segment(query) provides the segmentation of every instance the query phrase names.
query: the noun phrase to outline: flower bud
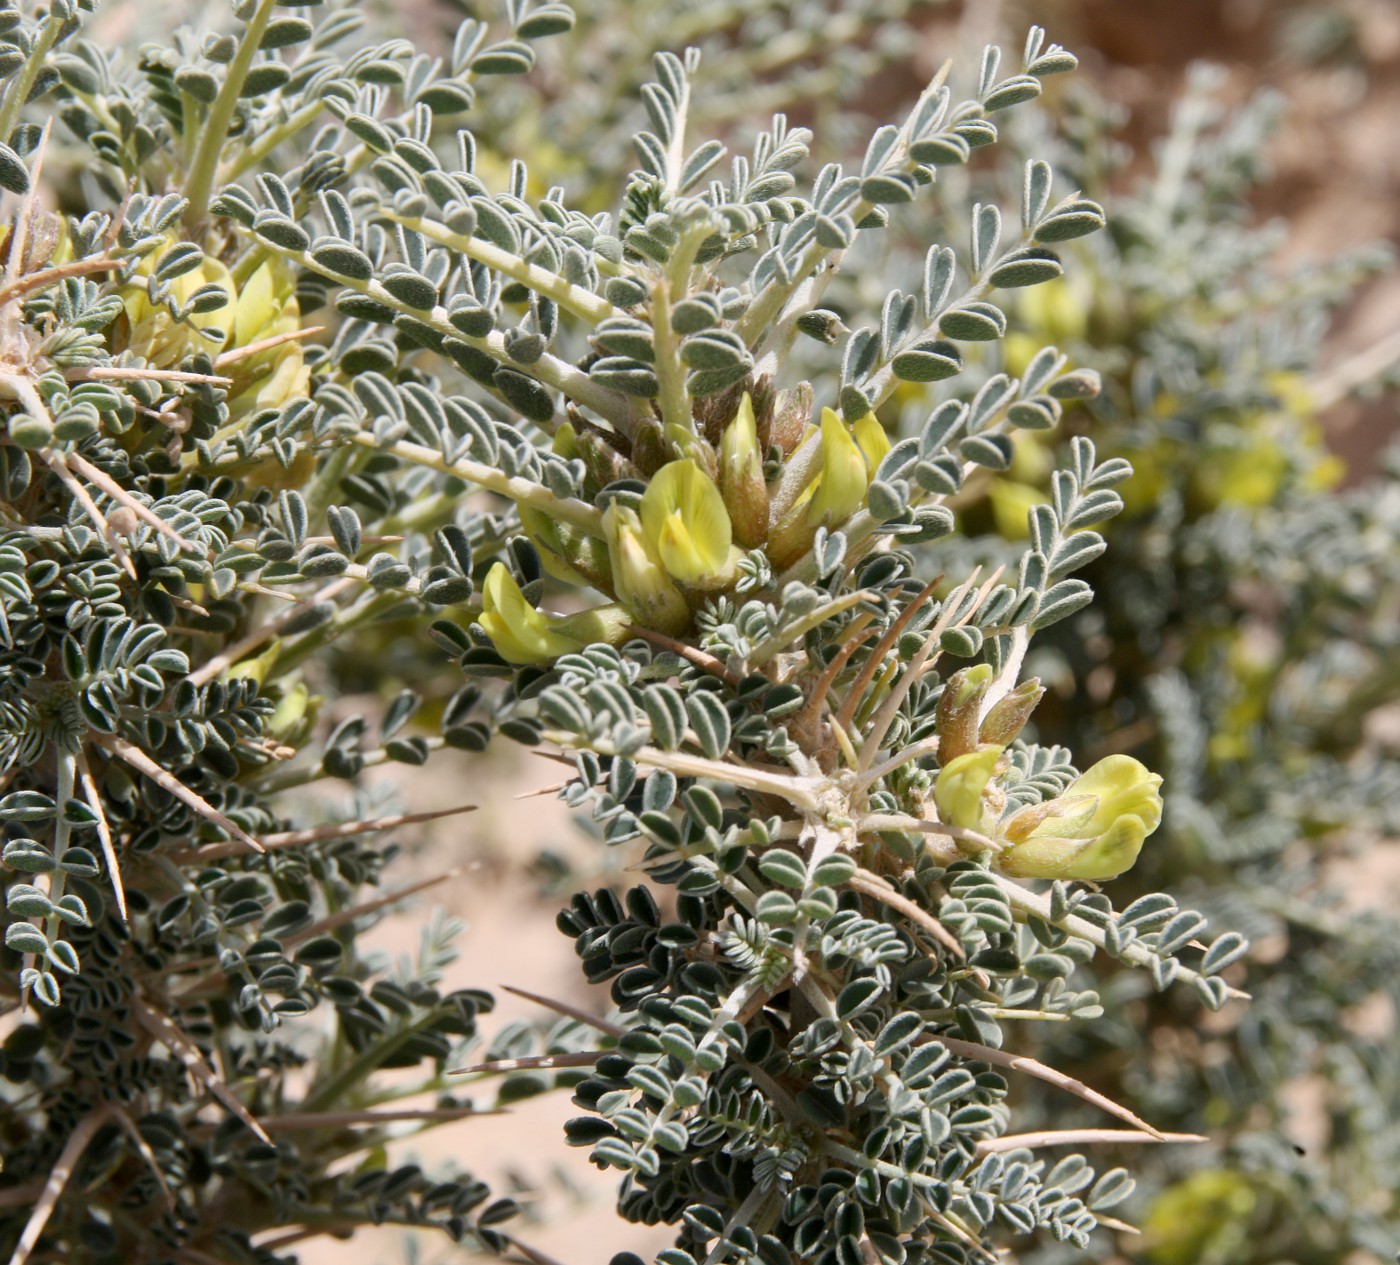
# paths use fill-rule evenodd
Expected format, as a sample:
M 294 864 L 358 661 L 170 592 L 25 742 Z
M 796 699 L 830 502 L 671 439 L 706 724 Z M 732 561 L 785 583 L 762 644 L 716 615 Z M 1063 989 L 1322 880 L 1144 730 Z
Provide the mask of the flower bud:
M 1000 833 L 1012 845 L 998 855 L 997 866 L 1005 873 L 1020 877 L 1101 881 L 1118 877 L 1135 863 L 1144 839 L 1159 826 L 1162 814 L 1161 779 L 1132 757 L 1116 755 L 1101 760 L 1069 786 L 1059 798 L 1021 810 L 1004 823 Z
M 751 397 L 745 392 L 735 416 L 723 434 L 720 451 L 720 488 L 738 543 L 747 549 L 762 545 L 768 534 L 769 496 L 763 473 L 763 461 L 758 442 L 755 416 Z
M 833 409 L 823 408 L 819 440 L 812 438 L 819 432 L 809 429 L 809 436 L 794 450 L 782 481 L 790 484 L 794 473 L 802 477 L 804 466 L 815 467 L 815 471 L 788 508 L 781 503 L 782 487 L 779 483 L 779 502 L 772 508 L 776 519 L 769 537 L 767 554 L 775 565 L 783 568 L 797 560 L 810 546 L 818 526 L 838 526 L 864 505 L 871 473 L 890 447 L 887 435 L 872 413 L 861 418 L 853 429 L 849 429 Z
M 980 664 L 959 670 L 950 677 L 939 700 L 936 713 L 935 732 L 939 739 L 939 755 L 945 766 L 954 759 L 974 751 L 980 742 L 978 719 L 983 700 L 994 676 L 991 665 Z
M 719 489 L 692 460 L 682 460 L 665 464 L 653 477 L 641 500 L 640 519 L 646 542 L 667 572 L 681 583 L 711 588 L 726 582 L 733 568 L 732 526 Z
M 670 635 L 685 631 L 691 620 L 691 611 L 683 596 L 648 545 L 637 513 L 615 501 L 604 512 L 603 525 L 606 533 L 615 595 L 642 625 Z
M 557 428 L 551 440 L 551 451 L 565 461 L 583 458 L 583 450 L 577 430 L 571 422 L 565 420 Z
M 1000 746 L 986 746 L 946 761 L 935 783 L 934 796 L 942 822 L 968 829 L 983 831 L 990 813 L 983 797 L 1004 751 Z
M 1038 678 L 1031 678 L 1021 683 L 999 700 L 989 709 L 980 726 L 979 738 L 981 742 L 1008 745 L 1018 737 L 1045 692 Z
M 568 459 L 576 455 L 583 461 L 589 482 L 598 487 L 604 487 L 613 482 L 634 473 L 626 459 L 599 433 L 587 430 L 580 432 L 575 431 L 561 442 L 560 454 Z M 556 436 L 556 441 L 569 424 L 564 422 Z
M 642 421 L 632 439 L 631 450 L 631 460 L 637 471 L 647 478 L 659 471 L 671 456 L 671 448 L 661 425 L 654 421 Z
M 784 454 L 791 454 L 805 434 L 812 411 L 813 389 L 810 383 L 802 382 L 793 387 L 778 391 L 773 398 L 771 410 L 765 424 L 760 418 L 759 433 L 760 444 L 766 448 L 776 444 Z

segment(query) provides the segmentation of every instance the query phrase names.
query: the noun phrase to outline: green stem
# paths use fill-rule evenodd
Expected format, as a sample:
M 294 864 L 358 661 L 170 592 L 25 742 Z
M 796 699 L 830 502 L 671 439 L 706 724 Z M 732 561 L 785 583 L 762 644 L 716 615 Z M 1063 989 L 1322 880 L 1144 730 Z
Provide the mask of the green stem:
M 663 422 L 683 428 L 686 433 L 694 433 L 693 405 L 687 384 L 687 370 L 680 354 L 680 340 L 671 326 L 672 302 L 686 297 L 690 290 L 695 257 L 703 243 L 712 235 L 712 223 L 706 217 L 685 229 L 663 273 L 658 276 L 652 289 L 651 313 L 656 354 L 655 365 L 660 386 L 659 401 Z
M 485 353 L 502 365 L 527 373 L 541 383 L 561 392 L 581 406 L 591 409 L 629 437 L 635 434 L 640 420 L 638 408 L 629 397 L 598 384 L 584 371 L 547 353 L 528 366 L 518 364 L 507 352 L 504 336 L 495 329 L 483 338 L 467 335 L 451 324 L 444 309 L 420 310 L 397 298 L 376 280 L 362 281 L 334 271 L 317 262 L 308 251 L 290 250 L 269 245 L 269 250 L 347 289 L 371 298 L 396 312 L 428 326 L 443 337 L 454 339 Z
M 463 479 L 516 502 L 538 510 L 553 519 L 568 523 L 600 539 L 605 538 L 600 515 L 596 508 L 576 498 L 559 498 L 544 486 L 516 476 L 510 476 L 495 467 L 463 459 L 449 462 L 441 454 L 426 446 L 402 440 L 386 445 L 377 444 L 372 435 L 358 432 L 350 437 L 352 442 L 376 451 L 393 454 L 411 462 Z
M 691 399 L 686 384 L 685 367 L 680 357 L 680 341 L 671 326 L 670 284 L 665 276 L 658 276 L 652 290 L 652 318 L 655 352 L 655 365 L 659 386 L 658 400 L 663 422 L 689 433 L 693 430 Z
M 236 109 L 239 97 L 273 13 L 276 0 L 257 0 L 257 7 L 247 22 L 223 82 L 206 118 L 185 184 L 185 192 L 189 202 L 185 216 L 185 224 L 192 229 L 200 225 L 206 217 L 219 161 Z
M 558 274 L 534 264 L 483 239 L 454 232 L 444 224 L 420 217 L 400 216 L 387 208 L 379 211 L 383 217 L 468 257 L 556 302 L 560 307 L 594 324 L 608 318 L 626 316 L 623 311 L 589 290 L 572 284 Z
M 308 1096 L 302 1104 L 302 1112 L 322 1111 L 333 1105 L 344 1107 L 351 1101 L 348 1096 L 357 1083 L 362 1082 L 402 1045 L 421 1032 L 431 1027 L 437 1016 L 430 1013 L 367 1049 Z
M 237 179 L 248 171 L 256 168 L 273 150 L 314 121 L 324 107 L 322 101 L 318 98 L 295 111 L 282 123 L 269 129 L 260 136 L 257 141 L 243 150 L 236 160 L 232 162 L 225 176 L 226 183 Z
M 45 19 L 40 33 L 20 73 L 11 81 L 0 109 L 0 142 L 8 142 L 9 137 L 42 69 L 46 65 L 48 53 L 58 41 L 64 24 L 51 11 Z

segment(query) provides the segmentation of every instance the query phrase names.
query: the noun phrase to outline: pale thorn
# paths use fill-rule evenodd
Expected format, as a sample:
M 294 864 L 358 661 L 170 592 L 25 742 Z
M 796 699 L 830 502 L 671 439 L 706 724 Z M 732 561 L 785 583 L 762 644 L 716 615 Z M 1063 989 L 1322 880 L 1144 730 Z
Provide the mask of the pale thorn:
M 184 384 L 205 384 L 223 387 L 231 386 L 233 380 L 227 377 L 173 369 L 163 369 L 132 366 L 91 366 L 83 369 L 81 377 L 93 380 L 174 382 Z M 158 412 L 151 416 L 162 416 Z
M 1034 1149 L 1059 1145 L 1182 1144 L 1202 1143 L 1211 1140 L 1204 1135 L 1188 1133 L 1152 1133 L 1134 1129 L 1085 1129 L 1047 1130 L 1002 1136 L 983 1140 L 977 1143 L 977 1154 L 981 1156 L 1021 1149 Z
M 41 454 L 46 463 L 65 485 L 106 542 L 117 562 L 133 581 L 138 579 L 137 572 L 126 546 L 89 493 L 68 467 L 63 453 L 57 450 L 45 449 Z
M 25 1265 L 42 1235 L 45 1227 L 87 1146 L 111 1114 L 111 1106 L 102 1103 L 84 1117 L 70 1133 L 36 1201 L 17 1245 L 10 1258 L 9 1265 Z
M 610 1036 L 619 1037 L 628 1032 L 625 1027 L 592 1014 L 568 1003 L 547 997 L 518 987 L 502 984 L 501 988 L 506 991 L 570 1018 L 575 1019 Z
M 281 832 L 263 836 L 260 841 L 266 851 L 270 851 L 386 831 L 408 825 L 419 824 L 477 810 L 475 805 L 463 805 L 453 808 L 350 821 L 301 830 Z M 237 855 L 242 846 L 229 842 L 169 853 L 168 858 L 173 864 L 200 864 Z
M 203 552 L 199 545 L 181 536 L 168 523 L 139 501 L 103 471 L 74 451 L 64 454 L 68 464 L 118 503 L 121 507 L 188 552 L 198 553 Z
M 500 1074 L 523 1070 L 547 1070 L 557 1068 L 590 1067 L 606 1052 L 601 1050 L 529 1056 L 494 1060 L 447 1070 L 447 1075 L 477 1075 Z
M 93 739 L 97 744 L 118 757 L 180 800 L 206 820 L 252 850 L 260 853 L 265 850 L 258 841 L 194 791 L 187 787 L 139 748 L 115 735 L 95 734 Z
M 85 754 L 80 746 L 76 754 L 76 765 L 85 800 L 95 815 L 97 832 L 117 904 L 120 917 L 125 924 L 129 919 L 123 883 L 112 835 L 103 807 L 100 792 L 91 773 Z
M 288 343 L 313 336 L 324 331 L 325 326 L 310 326 L 274 335 L 221 353 L 214 362 L 216 368 L 221 368 Z M 228 378 L 223 382 L 231 382 Z
M 264 1143 L 272 1145 L 271 1139 L 262 1126 L 222 1079 L 208 1066 L 199 1050 L 185 1033 L 166 1016 L 155 1011 L 137 996 L 132 1002 L 132 1013 L 149 1034 L 166 1046 L 177 1056 L 192 1076 Z
M 952 1053 L 965 1058 L 974 1059 L 1012 1070 L 1021 1071 L 1071 1093 L 1159 1141 L 1166 1137 L 1163 1133 L 1128 1109 L 1076 1079 L 1031 1057 L 1012 1054 L 1006 1051 L 942 1034 L 935 1034 L 921 1040 L 920 1044 L 939 1043 Z

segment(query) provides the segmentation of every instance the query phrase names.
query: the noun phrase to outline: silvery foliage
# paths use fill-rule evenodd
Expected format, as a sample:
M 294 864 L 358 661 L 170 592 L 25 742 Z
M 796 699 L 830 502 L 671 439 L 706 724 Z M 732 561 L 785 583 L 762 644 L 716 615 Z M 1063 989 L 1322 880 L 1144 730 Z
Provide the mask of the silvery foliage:
M 429 1063 L 418 1088 L 450 1093 L 443 1075 L 488 997 L 437 989 L 447 952 L 441 927 L 403 978 L 382 975 L 356 951 L 354 930 L 384 902 L 354 903 L 388 853 L 363 842 L 373 819 L 295 841 L 276 794 L 392 761 L 421 765 L 444 747 L 480 751 L 496 734 L 569 752 L 568 801 L 598 818 L 611 845 L 637 840 L 654 884 L 675 889 L 673 915 L 645 887 L 578 897 L 559 921 L 620 1012 L 595 1051 L 576 1023 L 556 1028 L 548 1048 L 589 1065 L 570 1137 L 624 1175 L 623 1212 L 678 1227 L 667 1265 L 702 1259 L 982 1260 L 1005 1236 L 1037 1230 L 1081 1248 L 1132 1186 L 1123 1169 L 1098 1172 L 1074 1150 L 1052 1162 L 1012 1137 L 1008 1073 L 1076 1087 L 1005 1048 L 1010 1020 L 1101 1021 L 1094 963 L 1110 958 L 1221 1007 L 1239 935 L 1202 943 L 1204 919 L 1154 892 L 1117 912 L 1109 896 L 1073 883 L 1035 891 L 901 829 L 935 777 L 930 738 L 944 678 L 978 659 L 1012 682 L 1031 635 L 1086 607 L 1091 589 L 1073 574 L 1096 556 L 1130 466 L 1076 439 L 1013 567 L 920 590 L 923 577 L 959 560 L 951 499 L 972 472 L 1007 468 L 1015 429 L 1047 429 L 1097 382 L 1047 347 L 1015 378 L 980 356 L 1007 329 L 1000 294 L 1060 276 L 1059 243 L 1098 229 L 1103 213 L 1030 161 L 1012 229 L 992 202 L 974 208 L 968 247 L 929 247 L 907 293 L 891 289 L 855 329 L 819 303 L 840 265 L 929 192 L 1074 59 L 1034 30 L 1011 74 L 989 48 L 965 98 L 936 82 L 903 122 L 876 128 L 857 167 L 806 168 L 810 134 L 779 116 L 741 152 L 685 136 L 697 55 L 657 54 L 633 171 L 607 211 L 578 211 L 558 186 L 540 196 L 520 157 L 492 184 L 466 122 L 493 78 L 530 70 L 536 41 L 569 30 L 568 7 L 515 0 L 496 24 L 469 19 L 443 59 L 396 38 L 344 48 L 361 23 L 353 8 L 306 20 L 247 0 L 234 30 L 127 53 L 83 41 L 80 14 L 61 3 L 35 21 L 6 10 L 0 184 L 23 196 L 44 141 L 20 108 L 44 100 L 83 147 L 81 210 L 52 235 L 69 270 L 5 294 L 44 371 L 7 421 L 3 534 L 6 884 L 14 1001 L 43 1007 L 7 1041 L 8 1182 L 37 1192 L 36 1214 L 7 1216 L 6 1235 L 130 1258 L 182 1250 L 266 1260 L 253 1235 L 386 1220 L 437 1225 L 491 1249 L 505 1244 L 481 1184 L 338 1162 L 387 1136 L 374 1071 Z M 904 390 L 925 394 L 924 415 L 879 463 L 865 506 L 781 574 L 756 550 L 736 587 L 701 611 L 692 645 L 596 644 L 546 665 L 510 668 L 474 623 L 479 579 L 503 559 L 533 602 L 547 585 L 516 505 L 587 533 L 610 498 L 633 496 L 656 462 L 659 413 L 687 399 L 719 421 L 745 388 L 770 409 L 800 337 L 830 350 L 812 383 L 852 421 Z M 269 260 L 294 270 L 301 311 L 332 327 L 301 395 L 234 417 L 212 356 L 194 351 L 166 378 L 112 351 L 124 325 L 122 286 L 138 276 L 175 326 L 200 325 L 213 297 L 173 283 L 218 255 L 241 285 Z M 374 649 L 377 625 L 426 629 L 471 680 L 426 674 L 434 721 L 415 724 L 416 693 L 399 694 L 377 726 L 353 717 L 312 743 L 297 671 L 329 690 L 327 646 Z M 1025 743 L 1012 750 L 1009 807 L 1057 796 L 1076 775 L 1068 750 Z M 592 463 L 557 456 L 545 440 L 565 422 L 609 438 Z M 89 473 L 102 504 L 72 494 L 74 469 Z M 182 149 L 195 118 L 224 132 Z M 333 1010 L 330 1044 L 303 1015 Z M 269 626 L 268 593 L 292 598 Z

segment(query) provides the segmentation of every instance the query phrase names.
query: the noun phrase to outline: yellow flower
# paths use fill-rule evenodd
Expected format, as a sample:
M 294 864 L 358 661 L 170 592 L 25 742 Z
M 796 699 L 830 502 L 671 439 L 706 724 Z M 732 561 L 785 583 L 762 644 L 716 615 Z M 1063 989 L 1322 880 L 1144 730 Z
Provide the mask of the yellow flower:
M 231 348 L 243 348 L 278 335 L 291 333 L 302 327 L 294 272 L 279 260 L 269 260 L 260 265 L 238 290 L 232 316 Z M 277 407 L 291 399 L 308 394 L 310 373 L 300 340 L 291 340 L 236 362 L 232 367 L 234 382 L 229 394 L 230 413 L 235 419 L 265 407 Z
M 681 460 L 665 464 L 652 479 L 640 503 L 640 521 L 647 541 L 670 576 L 683 583 L 708 587 L 726 579 L 732 567 L 732 525 L 719 489 L 692 460 Z
M 885 429 L 873 413 L 867 413 L 853 424 L 852 430 L 857 444 L 865 460 L 869 474 L 873 475 L 874 471 L 892 447 Z
M 967 829 L 983 831 L 988 813 L 983 797 L 1004 749 L 996 745 L 987 745 L 949 760 L 941 770 L 935 784 L 934 796 L 942 822 Z
M 128 321 L 127 349 L 144 358 L 150 366 L 161 369 L 174 369 L 188 357 L 202 350 L 215 357 L 223 350 L 230 337 L 229 306 L 235 299 L 235 290 L 228 268 L 216 259 L 206 256 L 200 266 L 169 282 L 169 293 L 181 307 L 202 287 L 214 283 L 229 296 L 223 306 L 192 317 L 183 323 L 174 320 L 164 302 L 152 303 L 147 292 L 147 282 L 163 252 L 155 251 L 143 261 L 135 273 L 138 279 L 121 290 Z M 201 330 L 206 327 L 222 328 L 223 339 L 208 338 Z
M 842 523 L 864 504 L 869 478 L 867 458 L 851 433 L 834 410 L 825 407 L 822 411 L 821 434 L 821 469 L 809 487 L 809 496 L 806 501 L 808 522 L 814 527 L 823 525 L 832 526 Z
M 1131 757 L 1117 754 L 1099 761 L 1066 789 L 1059 798 L 1023 809 L 1006 821 L 1000 832 L 1011 846 L 999 854 L 997 863 L 1002 872 L 1021 877 L 1102 881 L 1119 876 L 1134 864 L 1146 837 L 1159 826 L 1163 809 L 1160 789 L 1162 778 Z
M 645 538 L 641 522 L 636 512 L 614 501 L 604 513 L 603 524 L 606 535 L 615 596 L 636 616 L 639 623 L 664 633 L 673 634 L 684 631 L 691 621 L 691 612 L 683 596 L 667 574 Z
M 628 633 L 632 620 L 629 612 L 614 603 L 596 607 L 566 616 L 548 616 L 529 604 L 508 568 L 499 562 L 490 567 L 482 588 L 483 611 L 478 621 L 490 637 L 498 653 L 509 662 L 522 665 L 546 663 L 564 654 L 576 652 L 593 642 L 620 643 Z
M 585 643 L 556 629 L 551 620 L 527 602 L 516 581 L 505 565 L 498 562 L 488 572 L 482 589 L 483 609 L 479 622 L 491 638 L 498 653 L 509 662 L 517 664 L 532 664 L 550 661 L 564 654 L 581 650 Z

